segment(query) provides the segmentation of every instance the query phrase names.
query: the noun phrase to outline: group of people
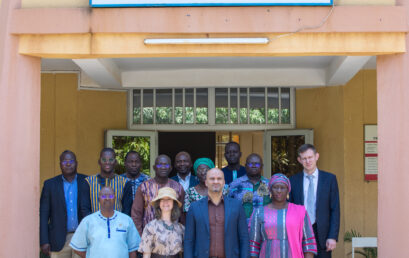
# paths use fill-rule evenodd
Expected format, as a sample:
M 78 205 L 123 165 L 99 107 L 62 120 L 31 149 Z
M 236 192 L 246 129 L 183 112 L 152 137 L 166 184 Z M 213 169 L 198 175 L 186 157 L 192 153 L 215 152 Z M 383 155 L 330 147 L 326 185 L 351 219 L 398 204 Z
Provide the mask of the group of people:
M 43 253 L 52 257 L 107 257 L 111 258 L 131 257 L 174 258 L 178 257 L 217 258 L 274 257 L 281 258 L 314 257 L 331 257 L 331 252 L 335 249 L 339 231 L 340 217 L 339 193 L 335 175 L 317 169 L 319 154 L 313 145 L 307 144 L 301 146 L 298 151 L 298 159 L 304 169 L 290 178 L 278 172 L 269 179 L 263 177 L 263 162 L 261 157 L 254 153 L 249 155 L 244 166 L 240 165 L 241 152 L 239 143 L 231 142 L 225 146 L 225 155 L 228 165 L 221 170 L 208 158 L 199 158 L 193 163 L 189 153 L 182 151 L 177 154 L 173 164 L 177 173 L 176 177 L 168 178 L 173 166 L 171 160 L 167 155 L 160 155 L 155 159 L 153 179 L 142 173 L 142 159 L 136 151 L 130 151 L 125 158 L 125 174 L 115 175 L 116 157 L 114 149 L 104 148 L 100 153 L 99 161 L 100 171 L 97 175 L 87 176 L 77 173 L 77 160 L 73 151 L 64 151 L 60 156 L 60 166 L 62 174 L 45 181 L 40 200 L 40 248 Z

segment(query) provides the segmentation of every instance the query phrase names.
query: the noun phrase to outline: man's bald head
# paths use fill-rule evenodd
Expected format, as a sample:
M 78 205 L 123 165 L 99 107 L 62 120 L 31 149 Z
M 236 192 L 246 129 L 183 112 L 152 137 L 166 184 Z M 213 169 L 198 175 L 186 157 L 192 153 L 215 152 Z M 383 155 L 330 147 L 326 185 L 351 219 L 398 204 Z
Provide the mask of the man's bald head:
M 170 157 L 164 154 L 162 154 L 156 157 L 158 158 L 155 159 L 155 163 L 159 163 L 157 162 L 162 159 L 166 159 L 169 164 L 171 163 L 171 161 Z
M 208 188 L 209 194 L 210 192 L 215 193 L 222 193 L 223 189 L 225 184 L 224 175 L 223 171 L 218 168 L 212 168 L 207 172 L 206 179 L 205 183 Z
M 110 194 L 115 195 L 115 193 L 113 189 L 109 186 L 102 186 L 100 190 L 98 196 L 99 197 L 103 194 Z

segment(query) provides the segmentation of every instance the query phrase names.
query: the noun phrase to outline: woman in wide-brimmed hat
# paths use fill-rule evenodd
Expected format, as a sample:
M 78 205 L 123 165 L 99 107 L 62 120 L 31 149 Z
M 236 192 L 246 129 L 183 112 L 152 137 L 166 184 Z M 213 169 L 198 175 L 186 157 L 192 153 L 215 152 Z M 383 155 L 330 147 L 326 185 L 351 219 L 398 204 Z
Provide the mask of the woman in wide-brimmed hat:
M 176 191 L 169 187 L 166 187 L 159 189 L 158 194 L 151 203 L 155 211 L 155 219 L 147 224 L 143 230 L 142 239 L 138 251 L 142 253 L 144 258 L 160 258 L 164 257 L 169 258 L 180 258 L 183 250 L 184 226 L 177 222 L 181 213 L 181 209 L 182 204 L 178 201 Z

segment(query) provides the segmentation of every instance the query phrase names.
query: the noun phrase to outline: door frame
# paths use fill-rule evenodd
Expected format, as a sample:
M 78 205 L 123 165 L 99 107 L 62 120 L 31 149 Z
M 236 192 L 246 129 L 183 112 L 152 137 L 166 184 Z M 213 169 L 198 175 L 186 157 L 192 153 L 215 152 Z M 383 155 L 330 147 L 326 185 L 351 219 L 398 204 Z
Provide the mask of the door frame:
M 158 144 L 157 146 L 158 139 L 158 135 L 157 131 L 146 131 L 126 130 L 106 130 L 105 135 L 105 146 L 111 148 L 112 148 L 112 142 L 113 136 L 131 136 L 136 137 L 140 136 L 145 137 L 150 137 L 150 174 L 152 178 L 155 176 L 155 171 L 151 168 L 154 166 L 156 157 L 158 156 Z
M 305 137 L 305 143 L 312 144 L 313 144 L 314 130 L 312 129 L 293 129 L 291 130 L 271 130 L 265 131 L 263 140 L 264 144 L 264 177 L 269 178 L 271 178 L 271 145 L 270 140 L 272 136 L 287 136 L 304 135 Z

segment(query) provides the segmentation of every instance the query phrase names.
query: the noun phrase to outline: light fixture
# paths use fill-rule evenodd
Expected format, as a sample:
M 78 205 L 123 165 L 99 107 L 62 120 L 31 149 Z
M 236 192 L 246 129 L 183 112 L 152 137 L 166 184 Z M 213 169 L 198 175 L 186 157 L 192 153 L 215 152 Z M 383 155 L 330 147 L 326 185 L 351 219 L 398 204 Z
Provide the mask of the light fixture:
M 174 45 L 195 44 L 269 44 L 269 38 L 182 38 L 169 38 L 167 39 L 145 39 L 143 44 L 152 45 Z

